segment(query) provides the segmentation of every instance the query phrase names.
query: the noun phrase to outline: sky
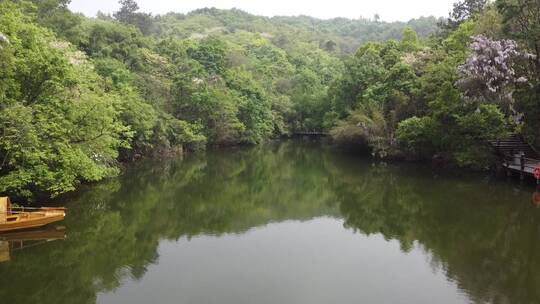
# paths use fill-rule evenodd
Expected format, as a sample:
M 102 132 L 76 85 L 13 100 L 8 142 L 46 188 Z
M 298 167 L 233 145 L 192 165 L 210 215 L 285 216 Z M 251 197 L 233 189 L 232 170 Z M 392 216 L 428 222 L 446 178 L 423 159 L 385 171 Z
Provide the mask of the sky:
M 186 13 L 198 8 L 209 7 L 214 7 L 223 9 L 238 8 L 253 14 L 268 16 L 283 15 L 287 16 L 306 15 L 324 19 L 343 17 L 354 19 L 362 17 L 371 18 L 378 13 L 383 21 L 405 21 L 423 16 L 447 16 L 452 7 L 452 3 L 458 0 L 136 0 L 142 11 L 157 14 L 172 12 Z M 117 0 L 72 0 L 70 7 L 72 11 L 83 13 L 88 16 L 95 16 L 97 12 L 111 13 L 117 10 L 119 6 Z

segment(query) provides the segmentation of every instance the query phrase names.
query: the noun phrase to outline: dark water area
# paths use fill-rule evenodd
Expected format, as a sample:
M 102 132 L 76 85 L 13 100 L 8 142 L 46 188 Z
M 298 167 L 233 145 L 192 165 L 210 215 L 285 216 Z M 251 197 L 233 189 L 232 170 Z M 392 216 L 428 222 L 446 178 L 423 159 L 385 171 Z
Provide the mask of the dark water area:
M 413 164 L 381 164 L 365 158 L 343 153 L 321 144 L 289 141 L 252 148 L 224 149 L 178 159 L 140 162 L 128 168 L 122 176 L 81 190 L 62 199 L 70 210 L 62 231 L 38 231 L 22 240 L 0 240 L 0 303 L 44 303 L 49 304 L 120 303 L 264 303 L 540 303 L 540 210 L 533 202 L 534 188 L 478 174 L 436 174 L 426 167 Z

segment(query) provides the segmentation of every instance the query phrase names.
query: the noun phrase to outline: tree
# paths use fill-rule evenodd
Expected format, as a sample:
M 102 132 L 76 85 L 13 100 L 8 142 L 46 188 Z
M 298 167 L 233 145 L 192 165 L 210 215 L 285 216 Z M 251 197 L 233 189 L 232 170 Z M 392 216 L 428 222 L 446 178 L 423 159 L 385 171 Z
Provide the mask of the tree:
M 412 155 L 423 157 L 428 157 L 436 151 L 435 144 L 434 144 L 437 140 L 435 135 L 437 130 L 434 120 L 430 116 L 418 117 L 414 116 L 400 122 L 397 129 L 396 136 L 401 146 L 405 148 L 406 151 Z
M 121 6 L 119 10 L 113 14 L 114 18 L 121 23 L 130 24 L 137 27 L 143 34 L 147 35 L 151 33 L 153 25 L 153 19 L 151 14 L 143 13 L 138 12 L 139 8 L 138 4 L 133 0 L 120 0 L 119 2 Z M 104 19 L 103 17 L 100 19 Z
M 129 24 L 133 24 L 136 14 L 139 9 L 139 7 L 135 0 L 120 0 L 119 3 L 121 7 L 120 7 L 119 11 L 118 11 L 113 14 L 114 18 L 120 22 Z
M 324 43 L 324 48 L 329 52 L 334 52 L 337 45 L 334 41 L 330 40 L 328 40 L 328 41 Z
M 528 82 L 527 78 L 522 75 L 518 75 L 515 68 L 516 63 L 525 56 L 518 50 L 516 41 L 508 40 L 495 41 L 480 35 L 473 38 L 471 46 L 472 53 L 465 63 L 459 67 L 462 77 L 459 84 L 463 91 L 466 101 L 478 103 L 495 103 L 507 110 L 507 114 L 513 111 L 513 93 L 518 83 L 521 84 Z
M 506 34 L 517 39 L 519 41 L 524 43 L 528 49 L 534 53 L 534 56 L 530 56 L 530 60 L 533 62 L 535 71 L 535 78 L 540 81 L 540 27 L 538 26 L 540 23 L 540 2 L 536 0 L 497 0 L 496 4 L 497 8 L 503 17 L 503 24 Z
M 525 123 L 523 127 L 523 131 L 530 141 L 540 145 L 540 25 L 540 2 L 535 0 L 496 0 L 496 6 L 503 19 L 503 29 L 505 34 L 517 40 L 525 52 L 529 64 L 520 63 L 520 67 L 527 75 L 529 85 L 520 87 L 514 94 L 519 102 L 516 106 L 520 112 L 524 115 L 523 120 Z
M 198 62 L 205 67 L 206 71 L 210 74 L 223 74 L 225 71 L 227 61 L 226 52 L 226 46 L 224 42 L 218 39 L 214 38 L 210 38 L 204 40 L 200 43 L 188 49 L 187 52 L 190 57 Z
M 403 33 L 403 37 L 401 43 L 401 47 L 403 51 L 408 52 L 413 52 L 419 50 L 420 46 L 420 45 L 417 33 L 411 28 L 409 27 L 405 29 Z
M 93 20 L 85 24 L 86 28 L 86 32 L 84 36 L 80 37 L 76 42 L 83 51 L 93 58 L 113 58 L 125 64 L 129 69 L 136 70 L 142 70 L 145 64 L 141 50 L 148 47 L 148 42 L 138 30 L 130 26 L 102 20 Z
M 38 23 L 43 26 L 48 28 L 55 32 L 59 36 L 69 40 L 81 35 L 79 26 L 81 23 L 83 18 L 81 16 L 74 14 L 69 10 L 68 6 L 71 0 L 31 0 L 37 9 L 36 14 Z
M 68 43 L 58 41 L 50 31 L 31 23 L 27 16 L 11 4 L 3 2 L 0 6 L 0 31 L 9 33 L 11 54 L 17 54 L 16 58 L 7 60 L 7 70 L 10 74 L 10 87 L 2 97 L 0 113 L 4 118 L 1 123 L 0 154 L 2 161 L 0 165 L 0 191 L 19 197 L 34 198 L 36 194 L 56 195 L 73 190 L 82 181 L 96 181 L 116 173 L 115 161 L 120 147 L 128 147 L 132 133 L 119 119 L 115 93 L 105 91 L 99 76 L 95 73 L 91 64 L 83 54 L 74 50 Z
M 352 110 L 360 103 L 363 96 L 372 84 L 377 83 L 384 79 L 386 71 L 384 68 L 384 63 L 378 52 L 378 46 L 374 44 L 370 44 L 358 50 L 355 56 L 347 60 L 346 66 L 346 70 L 340 78 L 334 83 L 330 93 L 334 108 L 338 112 L 342 118 L 347 115 L 348 111 Z
M 483 11 L 486 6 L 488 2 L 487 0 L 463 0 L 463 1 L 455 3 L 453 9 L 445 23 L 441 24 L 442 27 L 450 30 L 454 30 L 458 28 L 460 24 L 468 20 L 477 16 Z

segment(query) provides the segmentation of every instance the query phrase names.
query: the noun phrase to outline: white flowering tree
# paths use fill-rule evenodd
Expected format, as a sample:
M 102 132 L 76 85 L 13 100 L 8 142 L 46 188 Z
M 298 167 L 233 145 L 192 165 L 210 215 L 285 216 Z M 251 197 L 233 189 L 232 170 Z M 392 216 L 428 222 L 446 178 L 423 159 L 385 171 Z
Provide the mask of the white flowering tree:
M 4 45 L 9 43 L 9 39 L 4 34 L 0 32 L 0 50 L 2 50 Z

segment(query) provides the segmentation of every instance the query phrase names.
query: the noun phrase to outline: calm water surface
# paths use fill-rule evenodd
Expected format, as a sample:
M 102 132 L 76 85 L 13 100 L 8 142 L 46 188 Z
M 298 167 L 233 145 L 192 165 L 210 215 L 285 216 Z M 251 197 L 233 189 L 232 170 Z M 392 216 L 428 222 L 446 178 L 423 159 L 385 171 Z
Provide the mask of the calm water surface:
M 65 231 L 39 231 L 11 237 L 12 241 L 0 241 L 0 303 L 82 304 L 87 303 L 119 304 L 146 303 L 236 304 L 315 303 L 540 303 L 540 210 L 532 201 L 533 189 L 479 175 L 438 175 L 423 167 L 409 164 L 386 165 L 338 152 L 322 145 L 298 142 L 286 142 L 262 147 L 213 151 L 176 160 L 142 162 L 132 166 L 119 178 L 91 186 L 62 199 L 69 207 L 69 216 L 64 223 Z

